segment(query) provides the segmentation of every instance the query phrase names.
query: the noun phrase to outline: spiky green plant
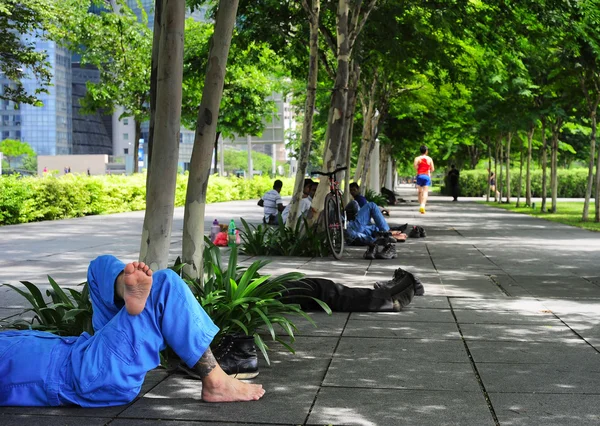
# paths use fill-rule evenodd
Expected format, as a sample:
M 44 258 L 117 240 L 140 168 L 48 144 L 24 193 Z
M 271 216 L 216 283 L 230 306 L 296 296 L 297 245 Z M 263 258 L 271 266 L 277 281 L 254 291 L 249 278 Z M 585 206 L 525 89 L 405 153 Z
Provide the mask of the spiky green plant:
M 0 320 L 4 327 L 16 329 L 30 329 L 50 332 L 63 336 L 76 336 L 83 332 L 94 333 L 92 325 L 92 308 L 87 281 L 79 285 L 84 287 L 80 291 L 70 288 L 63 289 L 48 275 L 49 282 L 52 288 L 46 291 L 46 295 L 50 297 L 51 302 L 47 302 L 39 288 L 29 281 L 20 281 L 25 286 L 26 291 L 10 284 L 3 284 L 23 296 L 29 303 L 31 307 L 24 310 L 20 315 L 34 312 L 34 317 L 30 320 L 19 317 L 11 321 L 7 318 Z M 68 296 L 65 290 L 71 295 Z

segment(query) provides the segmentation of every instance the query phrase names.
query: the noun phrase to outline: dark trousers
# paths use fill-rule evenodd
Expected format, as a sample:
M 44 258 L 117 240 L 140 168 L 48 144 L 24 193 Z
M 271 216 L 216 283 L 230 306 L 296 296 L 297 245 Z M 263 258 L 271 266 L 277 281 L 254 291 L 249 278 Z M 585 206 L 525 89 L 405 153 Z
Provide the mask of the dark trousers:
M 305 278 L 299 281 L 290 281 L 284 284 L 288 289 L 283 293 L 282 302 L 299 304 L 303 310 L 321 310 L 320 306 L 311 298 L 316 298 L 328 304 L 332 311 L 347 312 L 372 312 L 393 311 L 393 300 L 390 294 L 385 289 L 355 288 L 345 286 L 323 278 Z
M 452 185 L 451 188 L 451 194 L 454 200 L 457 200 L 457 198 L 459 194 L 459 186 L 457 185 Z

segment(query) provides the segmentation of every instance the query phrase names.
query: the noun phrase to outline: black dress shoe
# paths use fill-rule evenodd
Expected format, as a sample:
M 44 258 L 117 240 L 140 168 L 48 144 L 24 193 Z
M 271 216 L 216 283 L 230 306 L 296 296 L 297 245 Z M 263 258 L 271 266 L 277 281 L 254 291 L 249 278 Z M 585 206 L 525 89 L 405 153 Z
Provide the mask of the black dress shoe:
M 249 336 L 241 334 L 226 335 L 212 353 L 221 367 L 228 375 L 240 379 L 250 379 L 255 377 L 259 374 L 257 354 L 253 336 Z
M 232 377 L 239 379 L 251 379 L 255 377 L 259 374 L 256 348 L 253 337 L 241 334 L 225 335 L 217 346 L 213 349 L 213 355 L 225 373 Z M 198 379 L 203 379 L 194 369 L 188 367 L 182 362 L 178 368 L 192 377 Z

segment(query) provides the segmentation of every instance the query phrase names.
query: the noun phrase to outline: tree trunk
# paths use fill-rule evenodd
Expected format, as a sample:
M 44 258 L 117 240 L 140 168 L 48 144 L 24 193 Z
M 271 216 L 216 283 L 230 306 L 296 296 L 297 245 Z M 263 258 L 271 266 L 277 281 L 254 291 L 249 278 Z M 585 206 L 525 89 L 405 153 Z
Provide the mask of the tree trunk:
M 157 85 L 158 62 L 159 54 L 161 28 L 162 10 L 162 0 L 155 0 L 155 10 L 153 30 L 153 40 L 151 64 L 150 89 L 150 115 L 148 141 L 146 141 L 147 161 L 146 167 L 147 173 L 147 188 L 148 186 L 150 171 L 150 165 L 152 156 L 154 136 L 155 118 L 156 105 Z
M 349 6 L 350 0 L 339 0 L 339 5 L 337 13 L 337 68 L 335 81 L 331 99 L 330 113 L 331 119 L 328 123 L 328 130 L 329 134 L 324 151 L 323 169 L 327 171 L 332 171 L 337 167 L 340 148 L 342 140 L 346 114 L 348 81 L 349 77 L 349 63 L 351 52 L 348 27 L 349 21 Z M 315 196 L 312 205 L 318 214 L 322 211 L 325 197 L 329 189 L 329 184 L 327 179 L 321 179 Z
M 487 137 L 488 157 L 488 168 L 487 187 L 486 202 L 490 202 L 490 179 L 492 160 L 491 142 L 491 138 Z
M 552 125 L 551 157 L 551 189 L 552 199 L 551 212 L 556 214 L 557 208 L 557 191 L 558 187 L 557 174 L 557 167 L 558 141 L 560 129 L 562 124 L 562 119 L 557 117 L 556 123 Z
M 596 149 L 597 154 L 596 171 L 596 178 L 595 199 L 595 221 L 596 223 L 600 222 L 600 149 Z
M 133 146 L 134 146 L 133 151 L 134 169 L 134 173 L 138 173 L 139 171 L 139 163 L 138 159 L 139 147 L 139 141 L 141 137 L 141 122 L 137 119 L 134 118 L 134 136 L 135 140 Z
M 351 170 L 350 171 L 353 141 L 353 129 L 355 112 L 356 108 L 358 84 L 361 70 L 359 64 L 353 61 L 353 66 L 350 78 L 351 80 L 351 89 L 349 93 L 348 108 L 348 112 L 346 118 L 347 135 L 346 138 L 346 147 L 345 164 L 348 169 L 345 174 L 343 193 L 344 205 L 347 205 L 350 201 L 351 195 L 349 189 Z
M 541 198 L 542 196 L 541 207 L 541 212 L 546 212 L 546 207 L 547 185 L 547 150 L 546 127 L 546 120 L 543 116 L 541 120 L 542 122 L 542 187 L 542 191 Z
M 588 176 L 586 188 L 583 212 L 582 217 L 582 221 L 588 221 L 589 209 L 590 198 L 592 193 L 594 173 L 595 151 L 596 142 L 597 120 L 597 116 L 596 114 L 597 104 L 590 114 L 591 124 L 591 128 L 590 149 L 588 169 Z M 595 204 L 598 205 L 598 199 L 596 198 Z
M 518 182 L 518 189 L 516 207 L 520 207 L 520 200 L 522 192 L 522 183 L 523 167 L 524 151 L 524 147 L 522 142 L 519 146 L 520 148 L 520 166 Z
M 531 189 L 531 171 L 532 149 L 532 141 L 534 133 L 535 127 L 535 123 L 532 123 L 530 128 L 527 134 L 527 156 L 526 179 L 526 200 L 525 204 L 529 207 L 531 206 L 531 200 L 532 196 Z
M 219 157 L 218 155 L 219 143 L 219 139 L 221 134 L 218 130 L 215 134 L 214 147 L 214 163 L 213 174 L 218 174 L 218 161 Z
M 499 146 L 500 152 L 499 158 L 500 168 L 499 175 L 497 175 L 497 182 L 496 182 L 498 190 L 500 195 L 498 199 L 498 203 L 502 203 L 502 199 L 504 191 L 503 169 L 504 165 L 504 145 L 501 138 L 499 142 Z
M 509 132 L 507 136 L 506 159 L 506 203 L 510 203 L 511 194 L 510 169 L 510 156 L 511 144 L 513 133 Z
M 154 147 L 155 156 L 150 174 L 146 199 L 146 208 L 140 252 L 140 260 L 146 263 L 154 270 L 164 269 L 167 265 L 170 245 L 176 185 L 182 96 L 183 50 L 185 3 L 177 0 L 163 0 L 162 11 L 165 17 L 161 24 L 159 56 L 157 72 L 156 116 L 154 140 L 158 142 Z
M 318 44 L 319 32 L 320 0 L 313 0 L 310 8 L 305 1 L 301 2 L 309 17 L 310 29 L 310 37 L 309 41 L 310 51 L 310 55 L 307 82 L 307 94 L 306 98 L 302 134 L 302 138 L 295 180 L 294 190 L 291 202 L 291 206 L 286 225 L 294 230 L 299 216 L 300 201 L 303 193 L 303 184 L 308 164 L 312 139 L 312 133 L 313 119 L 316 100 L 316 93 L 318 78 Z
M 183 260 L 186 264 L 185 272 L 193 278 L 202 278 L 202 259 L 204 244 L 204 224 L 207 187 L 210 173 L 211 157 L 213 142 L 215 137 L 220 105 L 222 97 L 228 56 L 238 8 L 238 0 L 220 0 L 215 22 L 205 77 L 202 99 L 199 111 L 191 160 L 184 217 L 182 252 Z

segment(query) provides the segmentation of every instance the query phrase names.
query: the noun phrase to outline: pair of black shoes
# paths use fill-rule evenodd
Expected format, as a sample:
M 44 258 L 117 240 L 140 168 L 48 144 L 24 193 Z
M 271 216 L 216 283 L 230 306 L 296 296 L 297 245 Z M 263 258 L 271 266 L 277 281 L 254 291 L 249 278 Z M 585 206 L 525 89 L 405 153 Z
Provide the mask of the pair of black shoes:
M 420 226 L 413 226 L 411 230 L 408 235 L 409 238 L 425 238 L 427 235 L 425 229 Z
M 233 334 L 231 335 L 225 335 L 214 349 L 213 354 L 216 360 L 224 371 L 228 375 L 238 379 L 250 379 L 254 378 L 259 374 L 257 352 L 253 336 L 249 336 L 241 334 Z M 198 379 L 203 379 L 200 375 L 191 368 L 187 367 L 184 363 L 180 363 L 179 369 L 185 372 L 192 377 Z
M 420 279 L 413 274 L 401 268 L 397 268 L 394 273 L 392 280 L 383 282 L 375 282 L 373 287 L 376 289 L 386 289 L 390 290 L 391 294 L 395 291 L 397 292 L 402 290 L 410 285 L 413 288 L 415 296 L 423 296 L 425 292 L 424 287 Z

